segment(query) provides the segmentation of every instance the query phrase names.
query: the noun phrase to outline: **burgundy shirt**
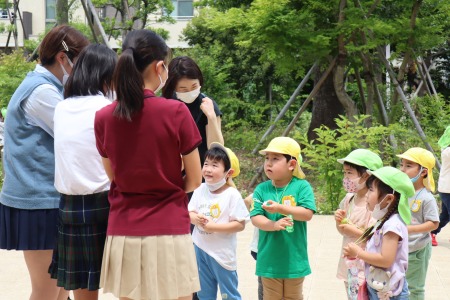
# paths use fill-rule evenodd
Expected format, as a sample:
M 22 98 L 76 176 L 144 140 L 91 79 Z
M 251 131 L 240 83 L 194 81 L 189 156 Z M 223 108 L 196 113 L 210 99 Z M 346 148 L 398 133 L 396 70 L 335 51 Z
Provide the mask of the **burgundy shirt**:
M 190 221 L 187 208 L 188 200 L 187 196 L 183 189 L 184 184 L 181 171 L 182 162 L 179 154 L 188 154 L 196 148 L 202 141 L 196 125 L 189 111 L 184 103 L 174 100 L 158 97 L 150 90 L 144 90 L 145 98 L 143 108 L 140 112 L 134 115 L 131 122 L 124 119 L 120 119 L 112 115 L 117 103 L 117 101 L 103 108 L 96 113 L 95 124 L 95 132 L 97 149 L 102 157 L 109 158 L 114 175 L 109 194 L 110 210 L 107 234 L 112 235 L 139 236 L 188 234 L 190 230 Z

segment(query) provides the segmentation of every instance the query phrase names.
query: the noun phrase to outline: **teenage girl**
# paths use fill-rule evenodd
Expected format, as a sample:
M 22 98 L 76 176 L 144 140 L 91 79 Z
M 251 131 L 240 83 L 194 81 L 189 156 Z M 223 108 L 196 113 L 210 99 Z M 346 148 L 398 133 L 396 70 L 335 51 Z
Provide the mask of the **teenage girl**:
M 339 205 L 339 209 L 335 213 L 336 228 L 343 237 L 342 243 L 342 247 L 356 240 L 363 232 L 367 228 L 375 223 L 371 217 L 371 213 L 367 208 L 365 198 L 367 192 L 366 181 L 369 175 L 366 171 L 379 169 L 383 164 L 381 159 L 378 155 L 371 151 L 366 149 L 356 149 L 348 154 L 344 159 L 337 159 L 339 163 L 343 164 L 343 173 L 344 171 L 343 185 L 347 193 Z M 359 286 L 362 282 L 364 278 L 363 264 L 358 261 L 351 262 L 354 266 L 361 266 L 359 269 L 354 271 L 355 275 L 360 275 L 358 279 L 352 281 L 349 289 L 349 267 L 348 262 L 341 253 L 337 273 L 337 278 L 344 281 L 348 299 L 355 299 L 357 295 Z
M 106 46 L 93 44 L 85 48 L 81 53 L 65 88 L 65 95 L 66 99 L 58 104 L 55 110 L 54 122 L 55 140 L 55 187 L 61 194 L 58 230 L 58 244 L 53 254 L 53 261 L 49 270 L 51 277 L 57 279 L 57 284 L 67 290 L 73 290 L 75 300 L 98 300 L 98 293 L 102 258 L 106 235 L 107 220 L 109 211 L 108 194 L 110 183 L 102 164 L 101 158 L 95 146 L 94 121 L 96 111 L 112 103 L 105 96 L 112 88 L 112 75 L 117 59 L 117 54 Z
M 40 62 L 32 72 L 30 72 L 14 93 L 8 105 L 8 117 L 5 121 L 4 157 L 3 157 L 5 177 L 0 199 L 0 248 L 9 250 L 13 249 L 23 251 L 25 260 L 31 281 L 31 293 L 30 300 L 57 299 L 60 289 L 47 272 L 51 262 L 53 250 L 56 244 L 58 211 L 60 196 L 54 186 L 54 173 L 55 168 L 53 119 L 55 107 L 63 98 L 63 89 L 67 79 L 79 54 L 89 43 L 86 37 L 70 26 L 62 25 L 51 29 L 42 41 L 39 50 L 39 58 Z M 62 291 L 59 299 L 67 299 L 67 292 Z
M 190 219 L 187 207 L 188 203 L 187 192 L 191 192 L 200 185 L 202 176 L 197 148 L 201 141 L 196 125 L 184 103 L 154 95 L 164 86 L 168 76 L 167 66 L 170 50 L 162 38 L 151 30 L 135 30 L 127 34 L 122 47 L 122 52 L 113 75 L 113 84 L 117 94 L 117 101 L 97 112 L 94 126 L 97 146 L 107 174 L 111 181 L 109 194 L 110 210 L 100 284 L 104 291 L 122 299 L 191 299 L 193 293 L 200 289 L 195 255 L 190 230 Z M 183 161 L 185 176 L 180 173 Z
M 368 286 L 368 294 L 370 299 L 409 299 L 408 285 L 405 276 L 408 264 L 408 235 L 407 224 L 412 220 L 408 203 L 408 198 L 415 194 L 414 187 L 407 175 L 396 168 L 390 167 L 383 167 L 375 171 L 367 171 L 371 175 L 367 180 L 366 184 L 369 190 L 367 194 L 367 208 L 372 211 L 372 217 L 378 221 L 367 229 L 355 243 L 350 243 L 342 249 L 345 257 L 362 259 L 365 263 L 365 275 Z M 383 275 L 382 286 L 375 286 L 370 279 L 374 276 Z M 364 251 L 358 243 L 368 241 Z M 383 286 L 389 287 L 384 291 Z

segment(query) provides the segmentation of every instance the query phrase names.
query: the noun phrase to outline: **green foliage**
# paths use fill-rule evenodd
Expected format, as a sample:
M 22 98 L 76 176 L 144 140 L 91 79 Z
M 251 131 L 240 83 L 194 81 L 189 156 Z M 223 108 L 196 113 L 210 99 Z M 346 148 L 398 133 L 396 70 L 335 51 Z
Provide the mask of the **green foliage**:
M 380 149 L 384 149 L 382 157 L 392 155 L 392 149 L 388 142 L 387 137 L 392 133 L 390 128 L 378 125 L 368 128 L 364 127 L 364 120 L 370 116 L 361 115 L 355 117 L 354 123 L 342 116 L 336 120 L 337 129 L 332 130 L 325 126 L 315 129 L 318 137 L 316 141 L 308 141 L 305 134 L 296 134 L 295 138 L 299 141 L 302 146 L 302 152 L 304 157 L 303 168 L 308 171 L 308 181 L 313 184 L 318 202 L 319 213 L 330 213 L 336 209 L 345 192 L 342 187 L 342 165 L 337 162 L 337 159 L 345 157 L 351 151 L 358 148 L 366 148 L 380 154 Z
M 0 108 L 7 106 L 11 97 L 16 89 L 23 80 L 28 72 L 34 69 L 35 63 L 31 62 L 26 62 L 26 58 L 24 57 L 23 50 L 18 50 L 9 55 L 3 54 L 0 55 Z

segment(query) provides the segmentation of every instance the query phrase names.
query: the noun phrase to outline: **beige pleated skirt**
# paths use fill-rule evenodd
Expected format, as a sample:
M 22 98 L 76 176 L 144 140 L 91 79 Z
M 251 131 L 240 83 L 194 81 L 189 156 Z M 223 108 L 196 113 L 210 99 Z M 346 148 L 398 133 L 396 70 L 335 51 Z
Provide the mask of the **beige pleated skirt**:
M 100 285 L 105 293 L 112 293 L 116 297 L 125 297 L 138 300 L 150 300 L 173 299 L 190 295 L 200 290 L 200 285 L 194 249 L 191 236 L 187 235 L 132 237 L 128 236 L 107 236 L 102 263 Z

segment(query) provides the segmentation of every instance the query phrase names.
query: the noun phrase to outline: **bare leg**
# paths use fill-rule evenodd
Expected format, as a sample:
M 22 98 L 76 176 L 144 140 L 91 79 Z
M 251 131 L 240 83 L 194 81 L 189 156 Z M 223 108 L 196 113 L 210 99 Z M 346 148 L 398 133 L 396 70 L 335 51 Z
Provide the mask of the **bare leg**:
M 51 278 L 48 272 L 49 264 L 50 266 L 53 250 L 31 250 L 27 251 L 23 251 L 25 260 L 28 270 L 30 277 L 32 290 L 29 300 L 36 300 L 49 299 L 47 300 L 57 299 L 60 288 L 56 286 L 56 280 Z
M 59 291 L 58 295 L 57 300 L 67 300 L 69 296 L 70 291 L 68 291 L 63 288 L 59 287 Z
M 98 298 L 98 290 L 92 291 L 85 289 L 76 289 L 78 290 L 73 290 L 74 298 L 76 300 L 97 300 Z

